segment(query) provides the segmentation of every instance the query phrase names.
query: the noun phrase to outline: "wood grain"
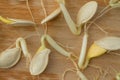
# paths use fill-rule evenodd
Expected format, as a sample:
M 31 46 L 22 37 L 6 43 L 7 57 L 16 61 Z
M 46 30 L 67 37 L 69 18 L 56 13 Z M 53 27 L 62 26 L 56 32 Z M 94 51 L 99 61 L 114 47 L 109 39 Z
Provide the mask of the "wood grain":
M 1 69 L 0 70 L 0 80 L 61 80 L 61 76 L 64 71 L 64 70 L 75 67 L 73 65 L 68 59 L 57 52 L 52 48 L 48 45 L 46 46 L 52 50 L 52 52 L 50 55 L 49 63 L 46 70 L 42 74 L 38 76 L 34 76 L 34 77 L 30 75 L 28 67 L 26 67 L 25 63 L 25 59 L 22 55 L 22 57 L 17 65 L 10 69 L 5 70 Z M 48 23 L 48 32 L 55 40 L 63 45 L 68 50 L 74 53 L 79 56 L 79 52 L 80 52 L 83 34 L 83 32 L 80 36 L 76 36 L 71 33 L 66 23 L 62 14 L 61 14 L 53 20 L 49 22 Z M 114 69 L 118 72 L 120 72 L 120 56 L 112 55 L 115 53 L 120 53 L 120 51 L 115 51 L 117 52 L 111 52 L 100 57 L 92 59 L 90 63 L 90 65 L 94 65 L 98 66 L 103 69 L 103 74 L 100 74 L 100 78 L 99 80 L 114 80 L 116 74 L 114 70 L 112 69 Z M 29 35 L 36 34 L 34 27 L 14 27 L 6 25 L 2 23 L 0 23 L 0 50 L 1 52 L 14 43 L 17 38 L 21 36 L 22 37 L 24 37 Z M 13 2 L 16 0 L 0 0 L 0 15 L 6 17 L 22 19 L 31 20 L 31 17 L 27 9 L 25 2 Z M 119 36 L 120 38 L 120 9 L 118 8 L 110 11 L 101 18 L 95 22 L 99 25 L 110 34 L 107 35 Z M 37 28 L 41 36 L 43 34 L 44 30 L 44 29 L 40 23 L 40 22 L 44 17 L 44 15 L 40 4 L 40 0 L 30 0 L 29 3 L 32 10 L 33 15 L 38 26 Z M 81 6 L 91 0 L 66 0 L 66 6 L 70 14 L 74 21 L 76 21 L 76 17 L 77 13 Z M 101 38 L 105 36 L 106 35 L 95 26 L 93 24 L 89 30 L 89 39 L 88 48 L 93 42 L 93 41 Z M 37 35 L 31 37 L 27 39 L 28 48 L 32 55 L 34 55 L 36 51 L 39 47 L 40 45 L 40 39 Z M 99 75 L 99 70 L 95 68 L 89 67 L 84 71 L 84 74 L 89 78 L 87 79 L 92 80 Z M 44 0 L 46 10 L 48 15 L 58 7 L 58 4 L 54 1 L 56 0 Z M 77 80 L 77 78 L 74 72 L 73 74 L 72 72 L 67 75 L 66 80 Z M 104 0 L 96 0 L 99 4 L 98 12 L 104 8 L 105 6 Z M 104 74 L 104 73 L 108 72 L 108 73 L 103 79 Z M 68 45 L 69 48 L 67 48 Z

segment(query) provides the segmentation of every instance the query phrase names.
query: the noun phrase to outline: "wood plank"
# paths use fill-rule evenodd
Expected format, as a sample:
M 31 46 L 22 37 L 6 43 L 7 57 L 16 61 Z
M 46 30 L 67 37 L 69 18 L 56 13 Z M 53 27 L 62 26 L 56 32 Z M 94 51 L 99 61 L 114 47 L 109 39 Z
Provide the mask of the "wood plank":
M 62 73 L 63 73 L 65 69 L 72 68 L 74 67 L 72 63 L 66 58 L 57 52 L 52 48 L 48 45 L 46 46 L 51 49 L 52 53 L 50 55 L 49 63 L 46 70 L 39 77 L 37 76 L 34 77 L 30 75 L 28 67 L 25 66 L 25 59 L 26 58 L 22 57 L 17 65 L 10 69 L 5 70 L 1 69 L 0 70 L 0 80 L 49 80 L 61 80 Z M 66 47 L 66 46 L 70 46 L 67 50 L 71 51 L 77 55 L 79 56 L 79 52 L 80 52 L 83 34 L 83 32 L 80 36 L 76 36 L 71 33 L 66 23 L 62 14 L 61 13 L 58 17 L 48 23 L 48 33 L 58 42 L 62 44 Z M 1 52 L 14 43 L 17 38 L 21 36 L 22 37 L 34 34 L 36 34 L 34 27 L 14 27 L 6 25 L 2 23 L 0 23 L 0 50 Z M 0 15 L 5 17 L 16 18 L 31 20 L 31 18 L 26 6 L 25 2 L 12 3 L 16 0 L 0 0 Z M 96 22 L 98 25 L 109 33 L 108 35 L 119 36 L 120 38 L 120 9 L 118 8 L 108 12 L 108 13 L 98 20 Z M 98 58 L 93 59 L 90 63 L 91 65 L 95 65 L 101 67 L 104 71 L 104 72 L 108 70 L 108 75 L 103 79 L 106 80 L 113 80 L 116 74 L 112 68 L 111 69 L 111 65 L 114 68 L 119 72 L 120 72 L 120 56 L 113 55 L 108 53 Z M 40 22 L 44 17 L 43 11 L 40 4 L 40 0 L 30 0 L 30 6 L 31 8 L 36 22 L 39 26 L 37 27 L 39 32 L 41 36 L 42 35 L 44 31 L 44 29 L 40 23 Z M 78 11 L 82 5 L 91 0 L 66 0 L 66 6 L 70 14 L 74 21 L 76 21 L 76 16 Z M 93 24 L 89 30 L 89 39 L 88 48 L 93 42 L 93 41 L 101 38 L 105 36 L 106 35 L 95 26 Z M 38 36 L 33 36 L 27 39 L 28 48 L 32 55 L 34 55 L 37 49 L 39 48 L 40 44 L 40 40 Z M 58 4 L 54 1 L 56 0 L 44 0 L 46 10 L 48 15 L 58 7 Z M 99 75 L 99 70 L 91 67 L 88 67 L 84 72 L 84 74 L 89 78 L 87 79 L 92 80 Z M 104 8 L 105 6 L 104 0 L 96 0 L 99 4 L 98 12 Z M 77 80 L 75 73 L 70 73 L 67 76 L 66 80 Z M 100 80 L 102 80 L 102 76 L 105 74 L 101 74 L 100 76 Z M 116 51 L 116 53 L 120 53 L 120 51 Z M 114 52 L 109 52 L 112 53 Z

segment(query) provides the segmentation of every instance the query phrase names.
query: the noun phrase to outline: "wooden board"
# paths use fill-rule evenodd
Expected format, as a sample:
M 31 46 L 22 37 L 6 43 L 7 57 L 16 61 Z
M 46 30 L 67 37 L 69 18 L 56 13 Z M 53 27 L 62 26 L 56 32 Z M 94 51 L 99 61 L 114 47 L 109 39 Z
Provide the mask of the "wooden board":
M 62 73 L 67 69 L 71 68 L 75 68 L 74 67 L 70 60 L 60 54 L 48 45 L 46 46 L 51 49 L 52 53 L 50 54 L 49 63 L 45 71 L 41 75 L 37 76 L 32 76 L 30 75 L 28 67 L 26 67 L 25 59 L 23 55 L 22 57 L 17 65 L 12 68 L 8 69 L 0 69 L 0 80 L 61 80 Z M 65 49 L 74 53 L 79 56 L 79 53 L 81 49 L 81 45 L 82 41 L 83 33 L 79 36 L 76 36 L 71 33 L 66 23 L 62 14 L 61 14 L 53 20 L 49 22 L 48 23 L 48 33 L 58 42 L 63 45 L 64 45 Z M 120 51 L 115 51 L 117 52 L 109 52 L 109 53 L 97 58 L 92 59 L 90 63 L 90 65 L 99 66 L 102 70 L 103 68 L 103 72 L 104 73 L 100 74 L 99 70 L 95 68 L 89 67 L 83 72 L 88 78 L 90 80 L 94 80 L 97 76 L 101 75 L 100 76 L 99 80 L 115 80 L 115 76 L 116 74 L 115 70 L 120 73 L 120 56 L 114 55 L 114 53 L 119 53 L 120 55 Z M 18 37 L 24 37 L 29 35 L 36 34 L 34 27 L 14 27 L 6 25 L 2 23 L 0 23 L 0 50 L 1 52 L 13 44 Z M 12 3 L 16 0 L 0 0 L 0 15 L 6 17 L 22 19 L 31 20 L 31 17 L 27 9 L 25 2 Z M 98 20 L 95 22 L 102 28 L 109 33 L 108 36 L 119 36 L 120 38 L 120 9 L 118 8 L 108 12 L 108 13 Z M 40 22 L 44 17 L 43 11 L 40 4 L 40 0 L 30 0 L 29 3 L 33 13 L 36 23 L 40 25 L 37 28 L 39 32 L 41 36 L 42 35 L 44 31 L 44 29 L 40 23 Z M 74 21 L 76 21 L 76 17 L 77 13 L 81 6 L 91 0 L 66 0 L 66 6 L 70 14 Z M 97 26 L 92 25 L 89 31 L 89 40 L 88 47 L 96 40 L 101 38 L 105 36 L 105 34 L 96 27 Z M 36 51 L 40 46 L 40 39 L 37 35 L 31 37 L 27 39 L 28 48 L 32 55 L 34 55 Z M 58 4 L 54 1 L 56 0 L 44 0 L 46 10 L 48 15 L 58 7 Z M 77 80 L 76 74 L 71 72 L 66 76 L 66 80 Z M 104 8 L 105 6 L 104 0 L 95 0 L 97 1 L 99 5 L 98 12 Z

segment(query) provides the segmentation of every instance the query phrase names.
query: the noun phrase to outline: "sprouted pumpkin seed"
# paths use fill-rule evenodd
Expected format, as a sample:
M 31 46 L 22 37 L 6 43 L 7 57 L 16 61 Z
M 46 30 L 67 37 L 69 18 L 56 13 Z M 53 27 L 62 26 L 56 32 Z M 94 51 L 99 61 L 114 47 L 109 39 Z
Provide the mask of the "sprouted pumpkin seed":
M 119 50 L 120 48 L 120 38 L 118 37 L 107 37 L 103 38 L 97 41 L 95 41 L 89 49 L 87 55 L 86 54 L 86 59 L 84 64 L 83 69 L 87 67 L 88 64 L 90 59 L 96 57 L 100 56 L 104 54 L 106 53 L 104 52 L 111 51 Z
M 95 1 L 91 1 L 87 3 L 84 5 L 83 6 L 79 11 L 77 17 L 77 24 L 73 21 L 71 17 L 64 4 L 61 0 L 58 0 L 58 2 L 59 4 L 65 19 L 68 26 L 73 34 L 78 35 L 81 33 L 81 28 L 83 25 L 83 24 L 87 22 L 93 17 L 97 10 L 97 2 Z M 89 11 L 90 14 L 88 14 Z
M 27 20 L 18 19 L 8 18 L 7 19 L 1 16 L 0 17 L 0 21 L 1 21 L 6 24 L 13 26 L 34 26 L 36 24 L 34 22 Z
M 17 64 L 21 56 L 21 50 L 24 54 L 24 55 L 29 61 L 30 63 L 31 57 L 31 56 L 29 52 L 28 51 L 26 43 L 24 39 L 22 38 L 18 38 L 16 41 L 16 47 L 15 48 L 7 49 L 0 54 L 0 68 L 10 68 L 14 66 L 16 64 Z

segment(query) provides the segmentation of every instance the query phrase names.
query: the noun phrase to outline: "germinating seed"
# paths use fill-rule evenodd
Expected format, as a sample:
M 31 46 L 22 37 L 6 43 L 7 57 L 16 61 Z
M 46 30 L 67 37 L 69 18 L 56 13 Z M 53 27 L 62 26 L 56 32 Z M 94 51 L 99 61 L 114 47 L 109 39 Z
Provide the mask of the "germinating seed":
M 27 20 L 18 19 L 8 18 L 7 19 L 1 16 L 0 17 L 0 21 L 1 21 L 6 24 L 13 26 L 34 26 L 36 24 L 34 22 Z
M 86 53 L 88 40 L 88 36 L 87 33 L 85 33 L 83 39 L 83 41 L 82 46 L 79 58 L 78 63 L 79 68 L 81 68 L 82 67 L 85 60 Z
M 84 64 L 83 69 L 87 67 L 88 64 L 90 59 L 96 57 L 103 55 L 105 52 L 110 51 L 119 50 L 120 48 L 120 38 L 119 37 L 115 37 L 111 36 L 113 37 L 106 37 L 94 42 L 91 47 L 90 47 L 86 56 L 86 59 Z
M 85 4 L 79 11 L 77 17 L 77 24 L 74 22 L 70 16 L 70 15 L 66 8 L 64 4 L 61 0 L 58 0 L 58 2 L 59 4 L 65 19 L 68 26 L 73 34 L 78 35 L 81 33 L 81 27 L 82 27 L 84 23 L 88 22 L 95 14 L 97 10 L 97 2 L 95 1 L 91 1 Z

